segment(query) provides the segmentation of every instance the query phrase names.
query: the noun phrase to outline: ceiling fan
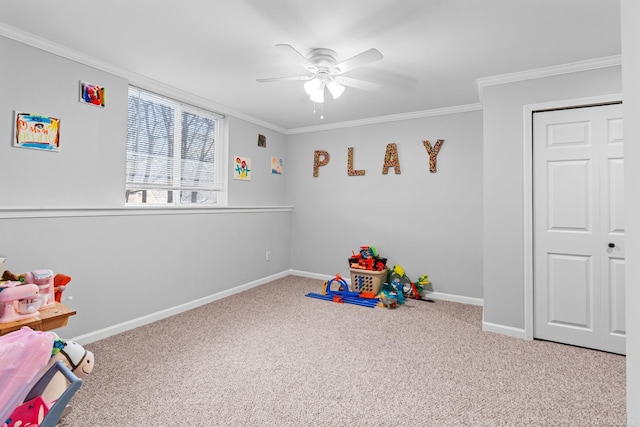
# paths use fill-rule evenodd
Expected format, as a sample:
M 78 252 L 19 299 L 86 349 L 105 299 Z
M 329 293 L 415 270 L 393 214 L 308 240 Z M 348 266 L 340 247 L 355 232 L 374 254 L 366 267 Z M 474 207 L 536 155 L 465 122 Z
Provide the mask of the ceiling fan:
M 275 44 L 277 48 L 304 67 L 311 74 L 286 77 L 256 79 L 260 82 L 305 81 L 304 89 L 314 103 L 324 103 L 325 88 L 328 89 L 334 99 L 342 95 L 346 86 L 369 91 L 377 90 L 380 86 L 378 84 L 344 76 L 344 74 L 352 70 L 382 59 L 383 55 L 376 49 L 372 48 L 343 61 L 338 62 L 338 56 L 335 51 L 325 48 L 314 48 L 305 56 L 288 44 Z

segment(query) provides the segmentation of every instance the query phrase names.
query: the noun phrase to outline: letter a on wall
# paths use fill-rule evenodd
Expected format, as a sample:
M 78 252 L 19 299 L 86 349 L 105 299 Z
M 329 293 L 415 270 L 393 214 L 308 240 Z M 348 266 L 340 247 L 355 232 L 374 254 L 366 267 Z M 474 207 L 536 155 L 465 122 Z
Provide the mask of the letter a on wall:
M 319 168 L 329 163 L 330 157 L 328 152 L 323 150 L 316 150 L 314 153 L 314 163 L 313 176 L 318 178 L 319 174 Z
M 400 164 L 398 156 L 397 147 L 395 143 L 391 143 L 387 145 L 384 163 L 382 171 L 382 174 L 387 175 L 389 168 L 393 167 L 395 171 L 395 174 L 401 174 Z

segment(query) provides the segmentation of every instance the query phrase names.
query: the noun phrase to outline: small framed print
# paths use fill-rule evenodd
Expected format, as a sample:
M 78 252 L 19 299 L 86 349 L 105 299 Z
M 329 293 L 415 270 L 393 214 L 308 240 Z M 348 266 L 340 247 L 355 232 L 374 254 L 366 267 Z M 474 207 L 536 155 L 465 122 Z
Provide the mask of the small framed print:
M 91 84 L 81 81 L 80 84 L 80 102 L 104 108 L 105 106 L 105 88 L 98 85 Z

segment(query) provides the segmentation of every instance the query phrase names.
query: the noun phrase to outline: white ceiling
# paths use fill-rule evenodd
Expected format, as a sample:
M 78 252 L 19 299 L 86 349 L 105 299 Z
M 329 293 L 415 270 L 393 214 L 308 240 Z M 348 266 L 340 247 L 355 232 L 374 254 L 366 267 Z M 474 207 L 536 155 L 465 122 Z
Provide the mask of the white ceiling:
M 336 123 L 476 104 L 480 102 L 476 80 L 482 78 L 620 55 L 620 6 L 618 0 L 235 0 L 182 0 L 173 2 L 153 0 L 21 0 L 0 2 L 0 23 L 16 33 L 46 39 L 61 47 L 121 70 L 138 74 L 208 99 L 225 113 L 239 112 L 244 116 L 286 131 Z M 305 73 L 301 66 L 275 48 L 278 43 L 290 44 L 304 54 L 316 47 L 330 48 L 346 59 L 372 47 L 377 48 L 385 57 L 381 60 L 345 74 L 380 84 L 382 88 L 375 93 L 348 88 L 339 100 L 326 99 L 323 121 L 302 89 L 303 82 L 257 83 L 256 78 L 290 76 Z

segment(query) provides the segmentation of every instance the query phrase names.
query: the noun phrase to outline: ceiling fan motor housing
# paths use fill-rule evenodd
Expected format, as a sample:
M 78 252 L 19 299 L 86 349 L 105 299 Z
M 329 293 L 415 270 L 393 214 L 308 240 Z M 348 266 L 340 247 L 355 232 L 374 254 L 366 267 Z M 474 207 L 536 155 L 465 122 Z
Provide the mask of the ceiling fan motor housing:
M 338 57 L 337 53 L 331 49 L 323 48 L 316 48 L 311 50 L 307 56 L 307 59 L 321 71 L 328 71 L 331 67 L 337 63 Z

